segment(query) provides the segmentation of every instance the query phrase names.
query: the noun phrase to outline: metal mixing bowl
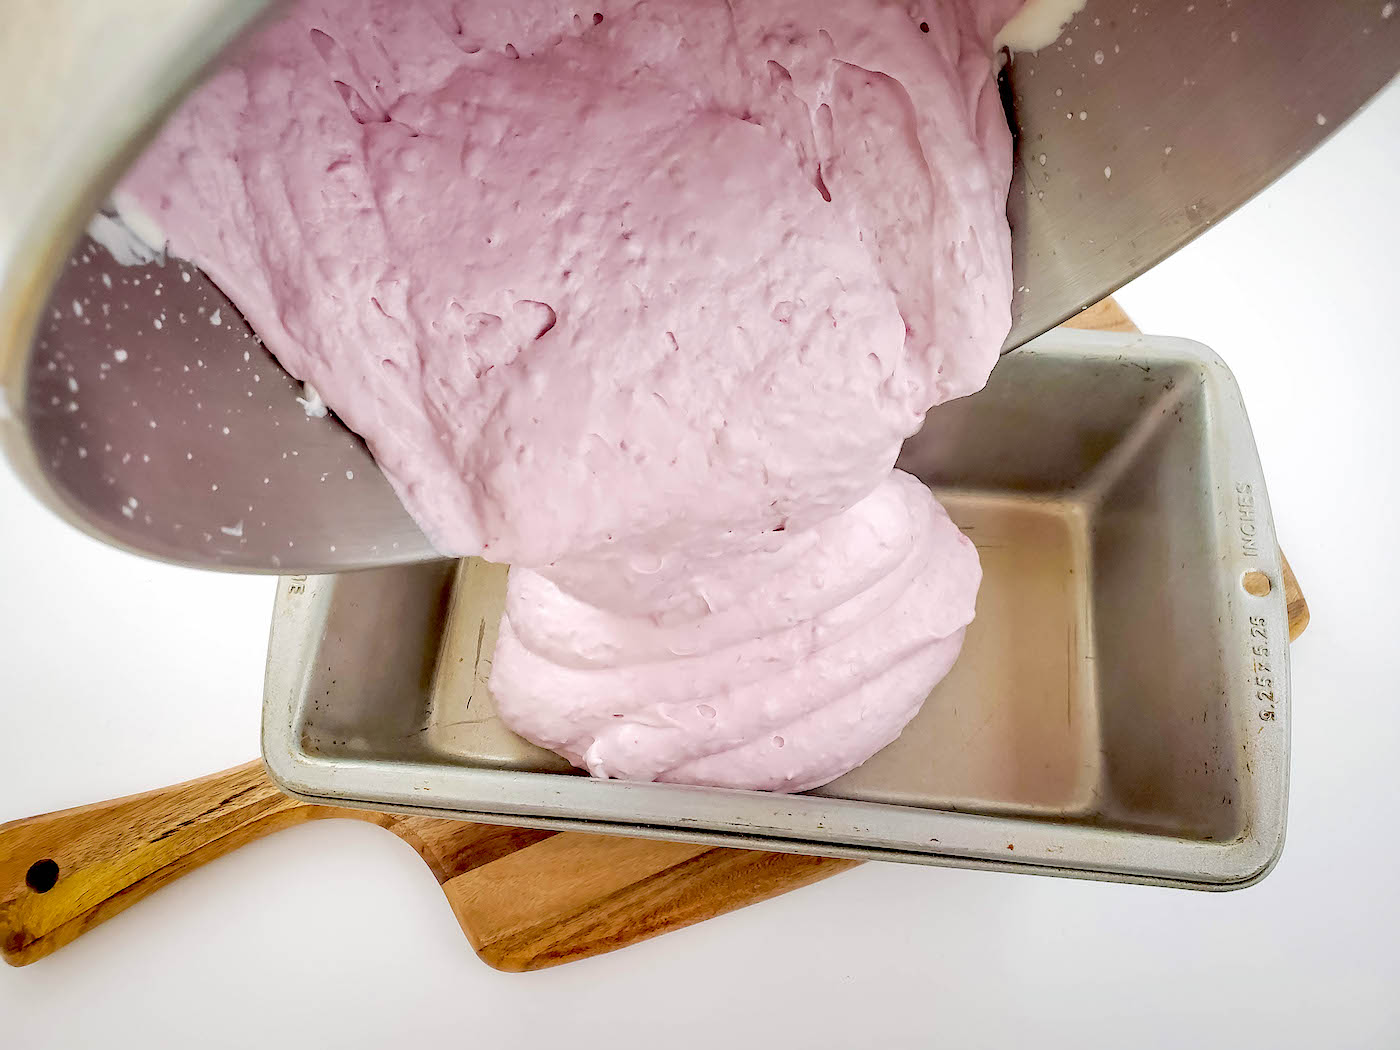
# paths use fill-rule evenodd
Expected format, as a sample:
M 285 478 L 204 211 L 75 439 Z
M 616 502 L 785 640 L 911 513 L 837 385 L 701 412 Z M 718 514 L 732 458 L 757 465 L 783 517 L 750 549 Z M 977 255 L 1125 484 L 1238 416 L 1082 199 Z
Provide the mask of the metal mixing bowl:
M 296 399 L 302 391 L 261 346 L 228 301 L 197 269 L 175 262 L 121 268 L 81 232 L 114 181 L 169 111 L 235 37 L 271 6 L 261 0 L 55 0 L 7 7 L 0 43 L 0 87 L 9 103 L 0 142 L 0 444 L 35 495 L 72 523 L 109 543 L 170 561 L 238 571 L 327 572 L 435 557 L 360 442 L 333 419 L 308 419 Z M 1186 5 L 1166 0 L 1091 0 L 1057 44 L 1012 62 L 1003 93 L 1019 138 L 1010 203 L 1017 289 L 1009 349 L 1056 324 L 1176 249 L 1270 182 L 1377 92 L 1400 69 L 1400 21 L 1374 0 L 1239 0 Z

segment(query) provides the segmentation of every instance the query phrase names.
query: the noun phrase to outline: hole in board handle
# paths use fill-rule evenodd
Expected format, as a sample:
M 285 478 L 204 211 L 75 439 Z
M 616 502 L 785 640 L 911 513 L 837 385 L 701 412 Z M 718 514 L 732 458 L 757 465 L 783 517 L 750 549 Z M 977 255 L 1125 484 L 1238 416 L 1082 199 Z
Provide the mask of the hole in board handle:
M 56 883 L 59 875 L 59 867 L 54 860 L 47 858 L 36 862 L 26 871 L 25 882 L 28 887 L 38 893 L 45 893 L 52 889 Z

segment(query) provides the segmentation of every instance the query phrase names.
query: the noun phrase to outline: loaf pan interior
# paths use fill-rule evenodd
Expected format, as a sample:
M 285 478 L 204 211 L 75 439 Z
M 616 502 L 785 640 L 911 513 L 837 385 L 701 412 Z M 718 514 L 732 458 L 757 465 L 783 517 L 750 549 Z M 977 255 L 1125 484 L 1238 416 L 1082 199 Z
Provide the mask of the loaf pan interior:
M 1200 841 L 1227 841 L 1240 835 L 1238 720 L 1230 718 L 1221 625 L 1229 618 L 1209 447 L 1213 419 L 1200 362 L 1125 355 L 1066 356 L 1029 350 L 1003 358 L 984 392 L 938 408 L 906 446 L 899 465 L 930 485 L 980 551 L 985 577 L 963 655 L 901 738 L 859 768 L 814 794 L 871 803 L 1059 822 Z M 504 568 L 470 560 L 376 570 L 333 578 L 323 633 L 309 655 L 294 719 L 301 750 L 312 759 L 570 773 L 566 762 L 515 737 L 496 718 L 487 683 L 505 576 Z

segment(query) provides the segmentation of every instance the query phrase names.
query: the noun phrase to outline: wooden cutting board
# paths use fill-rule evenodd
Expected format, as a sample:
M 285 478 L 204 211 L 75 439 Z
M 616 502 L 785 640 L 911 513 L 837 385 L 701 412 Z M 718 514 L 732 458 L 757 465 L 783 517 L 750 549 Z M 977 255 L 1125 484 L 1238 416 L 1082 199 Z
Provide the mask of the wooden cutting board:
M 49 954 L 188 871 L 257 838 L 312 819 L 347 818 L 377 823 L 410 844 L 431 868 L 471 945 L 488 964 L 506 971 L 533 970 L 603 953 L 793 890 L 852 868 L 860 862 L 567 832 L 552 832 L 312 805 L 285 796 L 270 781 L 258 761 L 216 775 L 130 797 L 21 820 L 0 826 L 0 950 L 9 964 L 22 966 Z M 1068 322 L 1075 327 L 1134 332 L 1135 328 L 1112 300 L 1106 300 Z M 1309 621 L 1306 603 L 1285 560 L 1284 566 L 1291 639 L 1297 637 Z

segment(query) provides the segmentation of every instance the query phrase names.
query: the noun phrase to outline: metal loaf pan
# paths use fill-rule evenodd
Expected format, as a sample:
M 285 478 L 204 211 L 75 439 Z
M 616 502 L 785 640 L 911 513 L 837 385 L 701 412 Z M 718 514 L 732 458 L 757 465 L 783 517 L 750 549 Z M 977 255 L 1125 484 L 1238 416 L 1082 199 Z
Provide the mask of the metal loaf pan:
M 1236 383 L 1212 351 L 1185 340 L 1056 330 L 1001 361 L 984 392 L 937 409 L 905 448 L 900 465 L 928 483 L 979 548 L 986 576 L 962 657 L 900 739 L 853 772 L 814 792 L 786 795 L 589 779 L 508 732 L 495 715 L 487 683 L 506 570 L 474 559 L 282 580 L 274 615 L 264 701 L 263 747 L 268 768 L 281 787 L 303 799 L 505 823 L 614 833 L 815 854 L 1001 869 L 1209 889 L 1239 888 L 1263 877 L 1279 856 L 1284 838 L 1289 730 L 1288 633 L 1280 561 L 1258 457 Z M 1246 572 L 1265 573 L 1273 587 L 1261 598 L 1243 589 Z

